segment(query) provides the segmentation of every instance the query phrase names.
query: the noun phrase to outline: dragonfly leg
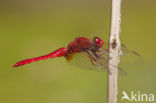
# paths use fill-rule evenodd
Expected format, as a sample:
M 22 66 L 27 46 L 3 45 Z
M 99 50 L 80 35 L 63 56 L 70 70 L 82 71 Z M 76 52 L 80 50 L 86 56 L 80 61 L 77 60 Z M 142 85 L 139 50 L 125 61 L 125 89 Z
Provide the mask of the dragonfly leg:
M 93 57 L 94 56 L 87 51 L 85 51 L 88 55 L 89 56 L 96 62 L 97 62 L 97 59 Z
M 108 59 L 102 56 L 102 55 L 106 53 L 107 52 L 109 51 L 106 49 L 105 49 L 101 51 L 95 51 L 97 52 L 93 51 L 92 52 L 96 58 L 96 59 L 100 60 L 98 59 L 102 60 L 101 59 L 105 61 Z
M 88 51 L 84 51 L 87 53 L 90 60 L 92 64 L 96 66 L 97 65 L 93 62 L 97 62 L 97 61 Z
M 99 59 L 100 56 L 96 54 L 96 52 L 95 51 L 91 51 L 96 58 Z
M 90 55 L 90 52 L 86 50 L 78 49 L 82 52 L 88 53 L 87 54 L 88 56 L 92 64 L 92 65 L 96 66 L 97 65 L 93 62 L 97 62 L 96 57 L 95 59 L 91 53 Z
M 93 62 L 93 59 L 89 54 L 88 56 L 93 66 L 94 65 L 96 64 Z
M 104 54 L 108 52 L 108 49 L 105 49 L 101 51 L 97 51 L 95 52 L 98 57 L 100 57 Z

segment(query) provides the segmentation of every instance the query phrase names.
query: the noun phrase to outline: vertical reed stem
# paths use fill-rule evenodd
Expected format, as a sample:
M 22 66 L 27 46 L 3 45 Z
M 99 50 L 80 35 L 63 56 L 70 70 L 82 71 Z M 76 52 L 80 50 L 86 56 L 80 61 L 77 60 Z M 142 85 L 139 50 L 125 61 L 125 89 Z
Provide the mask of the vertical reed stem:
M 117 103 L 118 86 L 117 82 L 118 74 L 118 69 L 117 69 L 120 59 L 121 51 L 120 46 L 120 44 L 121 46 L 119 37 L 120 29 L 120 25 L 121 17 L 120 19 L 121 11 L 121 0 L 111 0 L 111 23 L 110 32 L 109 41 L 109 45 L 108 66 L 109 70 L 108 75 L 108 84 L 107 95 L 108 95 L 107 99 L 108 103 Z

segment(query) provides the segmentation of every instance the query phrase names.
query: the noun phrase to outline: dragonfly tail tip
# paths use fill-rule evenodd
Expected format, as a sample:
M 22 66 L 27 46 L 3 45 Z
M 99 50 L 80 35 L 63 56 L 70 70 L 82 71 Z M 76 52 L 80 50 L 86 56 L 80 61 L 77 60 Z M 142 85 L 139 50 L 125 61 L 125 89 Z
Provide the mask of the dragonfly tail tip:
M 15 64 L 13 66 L 12 64 L 12 68 L 18 67 L 20 65 Z

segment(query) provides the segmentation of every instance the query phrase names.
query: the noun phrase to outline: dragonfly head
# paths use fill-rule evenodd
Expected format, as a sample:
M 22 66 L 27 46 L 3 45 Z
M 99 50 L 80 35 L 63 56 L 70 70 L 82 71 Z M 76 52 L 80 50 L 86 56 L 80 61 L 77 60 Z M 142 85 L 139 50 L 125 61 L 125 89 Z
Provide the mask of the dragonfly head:
M 100 49 L 103 45 L 103 40 L 102 40 L 98 37 L 94 37 L 92 43 L 93 41 L 92 45 L 93 43 L 92 47 L 93 45 L 92 49 L 96 50 Z

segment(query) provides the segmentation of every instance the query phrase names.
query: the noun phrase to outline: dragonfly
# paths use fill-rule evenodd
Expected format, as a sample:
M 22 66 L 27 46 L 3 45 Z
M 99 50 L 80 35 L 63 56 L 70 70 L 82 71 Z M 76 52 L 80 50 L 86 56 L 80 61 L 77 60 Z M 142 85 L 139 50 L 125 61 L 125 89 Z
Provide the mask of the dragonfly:
M 41 56 L 28 59 L 23 60 L 18 62 L 11 67 L 17 67 L 34 62 L 51 58 L 61 57 L 65 57 L 66 59 L 66 60 L 75 65 L 79 65 L 81 68 L 81 64 L 83 63 L 83 67 L 87 69 L 99 71 L 103 71 L 108 70 L 108 55 L 109 51 L 108 46 L 104 45 L 105 44 L 103 40 L 99 37 L 95 37 L 91 40 L 85 37 L 78 37 L 71 41 L 66 47 L 62 47 L 46 55 Z M 132 51 L 126 48 L 126 46 L 122 44 L 121 47 L 124 52 L 129 52 L 137 56 L 140 56 L 140 54 L 134 51 Z M 119 71 L 124 72 L 123 70 L 118 67 Z M 73 61 L 77 60 L 76 61 L 76 62 Z M 125 74 L 127 73 L 122 73 Z

